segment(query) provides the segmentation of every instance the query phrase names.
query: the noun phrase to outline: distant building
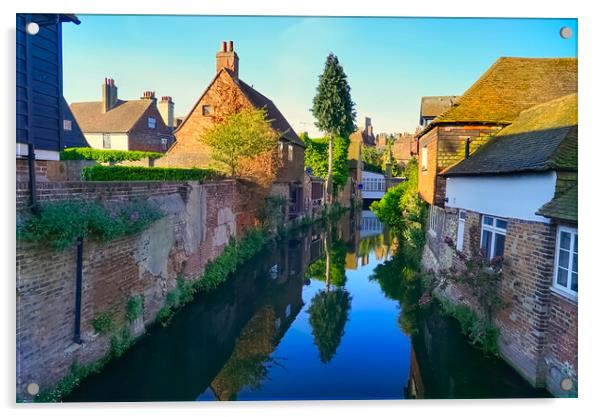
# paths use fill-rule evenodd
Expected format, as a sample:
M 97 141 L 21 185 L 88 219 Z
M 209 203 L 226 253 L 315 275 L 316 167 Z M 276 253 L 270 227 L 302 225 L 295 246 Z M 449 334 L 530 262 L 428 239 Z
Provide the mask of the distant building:
M 356 142 L 361 143 L 366 146 L 376 146 L 377 140 L 376 136 L 374 134 L 372 122 L 370 117 L 366 117 L 364 127 L 357 130 L 350 136 L 351 140 Z
M 174 143 L 174 137 L 172 133 L 174 126 L 174 104 L 170 96 L 164 96 L 158 104 L 153 91 L 145 91 L 140 99 L 128 100 L 122 100 L 118 98 L 118 90 L 114 80 L 106 77 L 101 85 L 101 101 L 72 103 L 71 109 L 81 128 L 90 147 L 98 149 L 127 150 L 165 152 Z
M 417 155 L 417 141 L 415 135 L 407 132 L 395 134 L 394 142 L 391 148 L 392 154 L 396 161 L 401 164 L 405 165 L 411 158 Z

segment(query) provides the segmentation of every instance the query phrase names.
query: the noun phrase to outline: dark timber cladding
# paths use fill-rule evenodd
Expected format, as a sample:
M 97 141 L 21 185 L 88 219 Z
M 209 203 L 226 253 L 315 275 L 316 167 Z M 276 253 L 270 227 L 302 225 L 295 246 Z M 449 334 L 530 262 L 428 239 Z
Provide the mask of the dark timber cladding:
M 85 146 L 82 137 L 72 135 L 67 138 L 63 137 L 62 68 L 62 41 L 61 22 L 66 21 L 80 22 L 72 15 L 42 14 L 16 14 L 16 142 L 24 144 L 33 143 L 37 149 L 53 151 L 58 151 L 68 146 Z M 39 32 L 33 36 L 26 33 L 26 25 L 31 21 L 39 24 Z

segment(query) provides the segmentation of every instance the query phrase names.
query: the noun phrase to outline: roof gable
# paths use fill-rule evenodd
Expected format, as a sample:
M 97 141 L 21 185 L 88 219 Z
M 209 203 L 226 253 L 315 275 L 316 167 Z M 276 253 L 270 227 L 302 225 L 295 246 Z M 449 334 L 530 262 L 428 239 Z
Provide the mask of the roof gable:
M 258 109 L 265 108 L 267 115 L 267 119 L 271 121 L 272 127 L 284 138 L 296 144 L 305 148 L 306 146 L 299 138 L 291 126 L 286 119 L 271 100 L 263 95 L 240 79 L 235 77 L 227 68 L 222 68 L 215 76 L 203 92 L 184 120 L 180 124 L 176 130 L 176 132 L 182 129 L 192 114 L 195 112 L 203 98 L 208 92 L 218 79 L 221 74 L 228 76 L 236 87 L 240 88 L 239 89 L 252 106 Z
M 116 104 L 112 109 L 105 113 L 102 112 L 102 102 L 98 101 L 94 102 L 90 102 L 72 103 L 70 107 L 82 131 L 86 133 L 125 133 L 129 132 L 145 113 L 152 104 L 154 100 L 145 99 L 140 100 L 118 100 Z
M 561 170 L 577 171 L 577 145 L 578 133 L 577 110 L 577 94 L 571 94 L 566 96 L 531 108 L 521 113 L 515 122 L 503 129 L 487 143 L 482 146 L 472 155 L 444 171 L 444 175 L 448 176 L 461 175 L 485 175 L 532 171 Z

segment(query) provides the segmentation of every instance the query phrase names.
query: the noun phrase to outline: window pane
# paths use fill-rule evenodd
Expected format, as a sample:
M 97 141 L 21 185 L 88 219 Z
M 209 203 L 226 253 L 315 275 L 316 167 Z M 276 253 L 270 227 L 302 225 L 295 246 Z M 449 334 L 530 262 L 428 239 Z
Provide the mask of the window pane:
M 578 266 L 577 268 L 578 262 L 578 256 L 575 252 L 575 254 L 573 254 L 573 260 L 572 271 L 576 273 L 577 271 L 578 273 Z
M 568 271 L 562 268 L 558 268 L 557 280 L 557 284 L 562 286 L 567 288 Z
M 569 252 L 562 250 L 560 250 L 559 253 L 559 260 L 558 262 L 559 266 L 564 267 L 562 268 L 568 269 L 569 265 Z
M 492 232 L 485 230 L 483 232 L 481 244 L 481 250 L 482 248 L 485 256 L 485 257 L 489 258 L 490 251 L 491 247 L 491 238 Z
M 487 225 L 493 225 L 493 218 L 491 217 L 485 216 L 484 219 L 484 224 Z
M 560 235 L 560 246 L 561 248 L 566 250 L 570 250 L 570 233 L 566 232 L 561 232 Z
M 505 239 L 505 235 L 500 234 L 496 233 L 495 236 L 495 241 L 493 257 L 499 256 L 503 256 Z
M 499 219 L 496 219 L 496 227 L 503 229 L 506 229 L 507 227 L 507 221 Z
M 464 211 L 460 211 L 459 213 L 459 217 L 461 220 L 465 220 L 466 218 L 466 212 Z
M 574 236 L 574 241 L 573 250 L 576 254 L 578 251 L 578 236 L 576 233 Z
M 574 273 L 572 274 L 571 289 L 572 290 L 578 293 L 578 274 Z

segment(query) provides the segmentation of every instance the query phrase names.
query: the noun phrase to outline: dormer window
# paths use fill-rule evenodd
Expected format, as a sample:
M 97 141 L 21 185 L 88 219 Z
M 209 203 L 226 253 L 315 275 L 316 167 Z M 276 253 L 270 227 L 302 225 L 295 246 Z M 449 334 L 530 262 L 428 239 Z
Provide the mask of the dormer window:
M 202 112 L 203 116 L 210 116 L 212 112 L 212 106 L 208 105 L 203 105 L 202 108 Z
M 156 119 L 153 117 L 149 117 L 148 120 L 148 128 L 153 129 L 157 128 L 156 127 Z

